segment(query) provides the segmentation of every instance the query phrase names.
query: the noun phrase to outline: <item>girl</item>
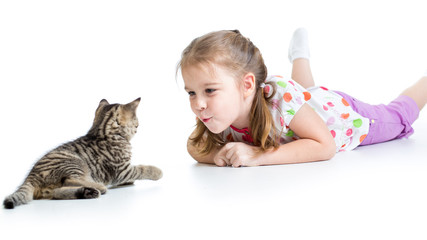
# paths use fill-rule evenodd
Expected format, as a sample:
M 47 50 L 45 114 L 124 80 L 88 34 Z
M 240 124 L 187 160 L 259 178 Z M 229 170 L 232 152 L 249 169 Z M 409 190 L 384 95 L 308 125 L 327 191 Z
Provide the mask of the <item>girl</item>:
M 267 70 L 260 52 L 254 44 L 237 30 L 212 32 L 193 40 L 183 52 L 179 64 L 192 110 L 197 116 L 197 127 L 188 139 L 188 152 L 198 162 L 215 164 L 219 166 L 231 166 L 236 167 L 308 162 L 331 159 L 336 152 L 352 150 L 360 145 L 367 145 L 405 137 L 414 133 L 411 125 L 417 118 L 420 111 L 427 102 L 427 74 L 388 105 L 379 105 L 373 106 L 359 101 L 344 93 L 330 90 L 324 87 L 315 87 L 309 64 L 309 51 L 307 33 L 305 29 L 296 29 L 289 47 L 289 59 L 292 64 L 292 79 L 276 76 L 267 77 Z

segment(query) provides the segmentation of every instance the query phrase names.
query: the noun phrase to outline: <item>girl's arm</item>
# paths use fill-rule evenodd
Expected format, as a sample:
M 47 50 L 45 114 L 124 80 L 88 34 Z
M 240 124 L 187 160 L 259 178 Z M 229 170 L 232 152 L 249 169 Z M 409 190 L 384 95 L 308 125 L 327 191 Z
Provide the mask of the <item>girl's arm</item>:
M 190 136 L 187 141 L 187 148 L 188 152 L 197 162 L 202 163 L 215 164 L 214 159 L 214 158 L 219 150 L 220 149 L 213 149 L 209 154 L 205 155 L 200 155 L 198 152 L 197 147 L 193 145 L 191 140 L 189 140 L 193 137 L 194 133 L 194 131 Z
M 298 163 L 325 160 L 331 159 L 336 154 L 336 145 L 333 137 L 325 123 L 319 116 L 308 104 L 305 104 L 296 114 L 290 123 L 289 127 L 300 139 L 281 146 L 275 151 L 269 151 L 265 153 L 262 159 L 260 159 L 262 165 L 289 163 Z
M 301 139 L 282 145 L 276 149 L 270 149 L 263 153 L 259 154 L 259 147 L 251 146 L 247 144 L 239 142 L 235 142 L 227 143 L 224 147 L 212 150 L 209 154 L 204 156 L 197 154 L 197 148 L 192 145 L 190 140 L 188 140 L 187 147 L 189 154 L 197 161 L 201 163 L 206 163 L 215 164 L 219 166 L 233 165 L 234 167 L 245 166 L 271 165 L 278 164 L 299 163 L 326 160 L 330 159 L 335 155 L 336 149 L 335 142 L 329 130 L 324 122 L 312 108 L 308 104 L 304 104 L 291 121 L 289 126 Z
M 193 132 L 190 136 L 187 142 L 187 149 L 189 153 L 196 161 L 200 163 L 215 164 L 218 166 L 224 166 L 231 165 L 231 164 L 228 158 L 227 160 L 225 154 L 226 152 L 226 148 L 224 147 L 220 147 L 213 149 L 210 153 L 206 155 L 202 155 L 198 153 L 198 151 L 197 147 L 193 145 L 191 139 L 195 133 L 193 130 Z
M 327 160 L 331 158 L 335 155 L 336 149 L 335 142 L 329 130 L 324 122 L 312 108 L 308 104 L 304 104 L 291 121 L 289 126 L 301 139 L 282 145 L 276 149 L 272 149 L 260 154 L 256 154 L 257 147 L 252 146 L 242 143 L 229 143 L 224 147 L 226 152 L 226 158 L 229 159 L 231 165 L 235 167 L 242 166 L 253 166 L 278 164 L 297 163 L 310 162 L 314 161 Z

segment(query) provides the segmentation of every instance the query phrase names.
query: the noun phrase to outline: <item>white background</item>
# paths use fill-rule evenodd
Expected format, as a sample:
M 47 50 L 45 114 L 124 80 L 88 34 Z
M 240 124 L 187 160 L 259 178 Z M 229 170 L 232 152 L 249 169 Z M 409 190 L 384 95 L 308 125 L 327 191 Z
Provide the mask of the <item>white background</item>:
M 313 74 L 317 83 L 349 94 L 369 103 L 388 103 L 406 87 L 415 82 L 427 69 L 427 40 L 425 3 L 421 1 L 254 1 L 250 0 L 224 1 L 167 0 L 162 1 L 0 1 L 0 198 L 12 193 L 23 180 L 34 162 L 53 147 L 85 134 L 90 127 L 98 102 L 104 98 L 113 103 L 127 103 L 138 97 L 142 99 L 138 112 L 141 127 L 133 140 L 134 164 L 155 164 L 164 170 L 164 178 L 157 182 L 142 181 L 129 188 L 113 189 L 97 200 L 80 201 L 35 201 L 11 211 L 0 209 L 0 236 L 26 236 L 34 239 L 132 237 L 140 239 L 285 239 L 426 239 L 427 212 L 426 201 L 427 166 L 426 153 L 427 118 L 424 112 L 414 126 L 417 132 L 409 139 L 360 148 L 352 152 L 339 154 L 329 162 L 280 166 L 233 169 L 196 164 L 186 152 L 186 140 L 195 123 L 180 76 L 175 78 L 175 68 L 182 51 L 194 38 L 211 31 L 226 29 L 238 29 L 259 47 L 271 74 L 290 75 L 291 66 L 287 58 L 288 44 L 294 29 L 302 26 L 308 29 L 311 49 Z

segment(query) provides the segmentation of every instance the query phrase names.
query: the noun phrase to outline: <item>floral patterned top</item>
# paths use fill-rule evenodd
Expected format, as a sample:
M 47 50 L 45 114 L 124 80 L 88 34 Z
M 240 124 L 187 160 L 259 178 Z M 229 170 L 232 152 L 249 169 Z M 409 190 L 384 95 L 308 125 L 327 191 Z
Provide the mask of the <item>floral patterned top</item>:
M 267 78 L 266 83 L 271 82 L 276 85 L 277 90 L 272 100 L 273 105 L 270 109 L 277 132 L 281 134 L 279 143 L 284 144 L 300 138 L 289 128 L 289 125 L 295 115 L 304 103 L 308 103 L 325 122 L 335 140 L 337 152 L 344 151 L 349 151 L 355 148 L 362 142 L 369 132 L 369 119 L 366 118 L 355 112 L 345 99 L 340 95 L 324 87 L 313 87 L 305 90 L 301 85 L 289 78 L 285 78 L 281 76 L 271 76 Z M 253 144 L 252 138 L 248 128 L 240 129 L 231 126 L 222 132 L 222 137 L 228 141 L 235 141 Z M 264 93 L 268 95 L 273 92 L 269 83 L 264 88 Z

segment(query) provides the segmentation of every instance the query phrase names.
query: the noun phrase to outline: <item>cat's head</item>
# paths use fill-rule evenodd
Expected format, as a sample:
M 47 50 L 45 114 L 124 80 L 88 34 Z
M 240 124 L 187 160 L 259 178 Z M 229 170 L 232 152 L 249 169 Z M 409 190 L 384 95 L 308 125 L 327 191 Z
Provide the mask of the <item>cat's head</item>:
M 124 138 L 129 140 L 136 134 L 139 123 L 136 114 L 136 110 L 140 102 L 140 98 L 139 98 L 127 104 L 109 104 L 107 100 L 104 99 L 100 101 L 98 108 L 96 109 L 95 116 L 92 127 L 87 134 L 93 137 L 99 137 L 103 138 L 105 137 L 115 139 Z

